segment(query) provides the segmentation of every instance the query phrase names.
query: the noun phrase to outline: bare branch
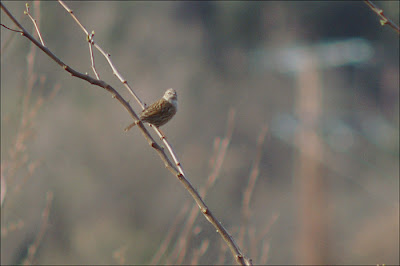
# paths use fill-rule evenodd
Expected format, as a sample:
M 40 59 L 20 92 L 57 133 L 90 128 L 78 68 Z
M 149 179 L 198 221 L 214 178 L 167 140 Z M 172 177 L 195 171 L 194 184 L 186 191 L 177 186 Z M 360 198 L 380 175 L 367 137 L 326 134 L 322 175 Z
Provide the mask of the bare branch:
M 201 211 L 205 217 L 217 230 L 217 231 L 225 241 L 229 247 L 238 264 L 248 265 L 252 264 L 251 259 L 245 257 L 242 253 L 232 237 L 211 212 L 198 193 L 184 175 L 180 164 L 177 164 L 179 172 L 174 166 L 168 158 L 164 151 L 164 149 L 157 144 L 144 126 L 140 120 L 137 124 L 150 146 L 154 148 L 164 162 L 166 168 L 172 172 L 182 183 L 196 202 Z M 92 84 L 103 88 L 112 94 L 113 98 L 116 98 L 128 112 L 135 121 L 139 119 L 137 115 L 133 110 L 129 104 L 112 86 L 101 80 L 94 79 L 88 75 L 83 74 L 71 68 L 62 61 L 49 50 L 29 34 L 24 28 L 7 9 L 1 1 L 0 5 L 2 9 L 13 22 L 23 31 L 22 35 L 30 40 L 59 65 L 73 76 L 74 76 L 87 81 Z M 140 104 L 140 101 L 127 84 L 127 82 L 116 70 L 109 58 L 110 55 L 105 53 L 95 42 L 94 45 L 107 59 L 115 74 L 137 99 Z M 59 0 L 60 4 L 69 12 L 85 32 L 88 35 L 87 31 L 79 22 L 73 14 L 72 10 L 69 10 L 67 6 L 60 0 Z M 163 143 L 167 143 L 165 139 Z M 169 145 L 166 146 L 170 149 Z
M 399 26 L 394 23 L 393 21 L 388 18 L 383 14 L 383 10 L 378 8 L 372 1 L 368 0 L 364 0 L 364 1 L 380 18 L 380 22 L 382 26 L 386 25 L 387 24 L 391 27 L 399 34 L 400 34 L 400 30 Z
M 127 80 L 119 73 L 110 58 L 112 56 L 104 51 L 101 47 L 96 44 L 92 38 L 91 44 L 92 43 L 97 50 L 105 57 L 109 64 L 112 69 L 113 73 L 124 85 L 143 109 L 145 108 L 145 104 L 140 100 L 136 94 L 128 84 Z M 77 23 L 84 32 L 88 39 L 89 41 L 89 34 L 85 27 L 82 25 L 73 12 L 62 0 L 58 0 L 58 1 L 67 11 Z
M 210 174 L 204 187 L 200 189 L 200 195 L 203 199 L 206 195 L 206 193 L 209 189 L 215 182 L 222 168 L 222 164 L 225 158 L 226 153 L 233 134 L 233 132 L 235 121 L 235 113 L 234 109 L 229 110 L 228 118 L 227 127 L 225 136 L 221 142 L 221 146 L 216 156 L 215 164 L 213 170 Z M 190 238 L 190 233 L 194 223 L 199 213 L 198 209 L 194 205 L 189 215 L 188 216 L 185 227 L 182 229 L 182 233 L 178 244 L 176 252 L 178 257 L 177 264 L 182 264 L 184 258 L 186 254 L 187 243 L 189 242 Z
M 41 35 L 39 28 L 37 24 L 36 19 L 33 18 L 30 13 L 29 5 L 30 4 L 26 3 L 26 11 L 23 12 L 25 13 L 23 14 L 28 15 L 28 16 L 31 20 L 34 25 L 39 38 L 43 46 L 45 46 L 44 42 Z
M 138 102 L 142 109 L 145 109 L 146 105 L 136 94 L 128 84 L 128 82 L 119 72 L 115 66 L 110 59 L 111 55 L 107 53 L 98 45 L 94 41 L 88 33 L 86 29 L 80 22 L 73 12 L 62 0 L 58 0 L 59 2 L 67 11 L 79 25 L 86 35 L 89 42 L 93 45 L 101 52 L 108 62 L 113 71 L 113 73 L 128 90 L 133 96 L 136 101 Z M 151 126 L 156 132 L 168 150 L 180 174 L 185 175 L 183 168 L 176 154 L 169 143 L 165 135 L 156 127 Z M 129 127 L 125 128 L 125 131 L 128 131 L 130 127 L 136 124 L 132 123 Z
M 8 27 L 3 24 L 0 24 L 2 26 L 7 29 L 11 31 L 16 32 L 23 34 L 23 31 L 15 30 Z
M 88 36 L 89 52 L 90 52 L 91 64 L 93 71 L 95 74 L 97 79 L 100 79 L 100 77 L 95 67 L 94 57 L 93 50 L 92 48 L 93 44 L 94 31 L 91 31 L 93 32 L 89 35 Z

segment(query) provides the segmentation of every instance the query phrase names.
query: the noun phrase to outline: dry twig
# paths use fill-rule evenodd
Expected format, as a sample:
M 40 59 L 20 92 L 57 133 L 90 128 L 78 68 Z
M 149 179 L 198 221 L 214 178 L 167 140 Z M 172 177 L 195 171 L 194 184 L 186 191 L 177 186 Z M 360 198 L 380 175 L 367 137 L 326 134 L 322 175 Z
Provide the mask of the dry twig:
M 161 146 L 157 144 L 152 137 L 129 104 L 112 86 L 105 82 L 91 77 L 75 70 L 67 65 L 62 61 L 47 48 L 39 42 L 30 34 L 24 28 L 7 9 L 1 1 L 0 6 L 5 13 L 22 32 L 22 36 L 26 37 L 38 47 L 54 61 L 73 76 L 87 81 L 92 84 L 103 88 L 112 94 L 113 98 L 117 99 L 128 112 L 135 121 L 139 120 L 138 127 L 148 142 L 150 146 L 154 148 L 164 163 L 166 168 L 172 172 L 181 182 L 196 202 L 201 211 L 205 217 L 217 230 L 217 231 L 225 241 L 229 247 L 238 264 L 247 265 L 251 264 L 251 259 L 245 257 L 240 250 L 234 240 L 212 213 L 204 202 L 199 194 L 192 185 L 186 178 L 180 163 L 177 158 L 170 145 L 158 130 L 157 131 L 170 153 L 176 164 L 176 169 L 169 159 Z M 105 57 L 112 68 L 113 72 L 128 89 L 142 107 L 143 109 L 145 107 L 133 91 L 128 85 L 126 81 L 118 72 L 110 59 L 110 55 L 105 53 L 92 39 L 94 45 Z M 87 37 L 89 36 L 88 32 L 82 25 L 69 8 L 60 0 L 59 0 L 60 4 L 66 9 L 85 32 Z
M 254 190 L 255 186 L 259 173 L 259 166 L 261 159 L 263 148 L 264 141 L 268 130 L 267 126 L 264 126 L 259 136 L 257 141 L 256 154 L 250 173 L 248 181 L 248 185 L 247 185 L 243 195 L 242 208 L 242 223 L 241 227 L 239 231 L 239 235 L 238 240 L 241 245 L 245 244 L 244 243 L 245 228 L 246 228 L 249 222 L 250 218 L 250 202 L 252 194 Z
M 39 246 L 40 245 L 42 241 L 48 226 L 48 222 L 51 205 L 53 198 L 53 194 L 50 190 L 46 195 L 46 205 L 42 213 L 42 221 L 41 226 L 39 232 L 34 241 L 32 245 L 29 246 L 28 250 L 28 254 L 23 263 L 25 265 L 32 265 L 33 263 L 34 258 Z
M 207 192 L 214 183 L 220 172 L 225 156 L 228 147 L 232 136 L 234 123 L 234 117 L 235 113 L 233 109 L 231 109 L 228 116 L 227 131 L 221 145 L 221 137 L 216 137 L 214 141 L 213 150 L 210 160 L 210 167 L 211 171 L 208 180 L 203 188 L 200 188 L 200 195 L 204 198 Z M 182 220 L 187 213 L 190 203 L 191 202 L 186 202 L 168 231 L 166 237 L 153 257 L 150 264 L 159 264 L 161 257 L 164 254 L 176 231 L 178 223 Z M 180 252 L 184 253 L 186 252 L 181 252 L 184 240 L 188 237 L 188 233 L 191 229 L 194 221 L 198 214 L 198 210 L 194 205 L 188 216 L 185 227 L 181 232 L 178 242 L 169 258 L 167 258 L 167 262 L 175 261 Z
M 23 12 L 25 13 L 23 14 L 28 15 L 28 16 L 31 20 L 34 25 L 35 28 L 39 38 L 43 46 L 45 46 L 45 45 L 40 32 L 39 29 L 36 19 L 35 19 L 31 16 L 30 11 L 29 5 L 30 4 L 26 3 L 26 11 Z M 38 1 L 34 3 L 37 5 L 40 3 Z
M 227 126 L 225 137 L 221 140 L 221 145 L 215 159 L 215 162 L 213 170 L 210 174 L 204 187 L 200 188 L 200 195 L 203 199 L 205 197 L 207 192 L 213 185 L 219 176 L 226 154 L 228 148 L 232 137 L 235 121 L 235 113 L 234 109 L 229 110 Z M 176 263 L 181 265 L 186 254 L 187 243 L 190 241 L 190 233 L 193 227 L 195 221 L 199 213 L 197 207 L 193 206 L 187 219 L 186 224 L 181 232 L 181 236 L 179 240 L 175 254 L 178 257 Z
M 400 34 L 400 30 L 399 26 L 394 23 L 393 21 L 388 18 L 383 14 L 383 10 L 378 8 L 372 1 L 368 0 L 364 0 L 364 1 L 380 18 L 380 24 L 383 26 L 387 24 L 388 25 L 394 29 L 398 34 Z

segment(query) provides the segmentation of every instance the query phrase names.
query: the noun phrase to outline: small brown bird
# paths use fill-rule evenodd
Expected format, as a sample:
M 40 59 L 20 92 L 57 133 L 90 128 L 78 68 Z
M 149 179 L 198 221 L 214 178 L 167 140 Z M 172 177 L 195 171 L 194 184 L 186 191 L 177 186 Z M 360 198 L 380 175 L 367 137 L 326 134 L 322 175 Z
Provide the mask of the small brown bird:
M 141 122 L 146 122 L 153 125 L 157 127 L 157 128 L 167 123 L 176 114 L 177 110 L 177 94 L 174 89 L 170 88 L 165 93 L 163 97 L 159 100 L 155 102 L 142 111 L 140 118 Z M 128 131 L 129 129 L 137 124 L 137 121 L 126 128 L 125 131 Z

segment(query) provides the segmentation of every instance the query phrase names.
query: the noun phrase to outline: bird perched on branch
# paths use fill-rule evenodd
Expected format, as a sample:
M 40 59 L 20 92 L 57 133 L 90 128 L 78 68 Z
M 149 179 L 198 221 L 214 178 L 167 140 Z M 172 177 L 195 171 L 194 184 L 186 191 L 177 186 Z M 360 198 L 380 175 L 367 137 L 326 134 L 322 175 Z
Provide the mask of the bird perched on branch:
M 153 125 L 157 127 L 157 128 L 167 123 L 176 114 L 177 110 L 177 94 L 174 89 L 170 88 L 164 94 L 162 98 L 152 104 L 142 111 L 140 118 L 141 122 L 146 122 Z M 127 131 L 139 122 L 134 122 L 124 130 Z

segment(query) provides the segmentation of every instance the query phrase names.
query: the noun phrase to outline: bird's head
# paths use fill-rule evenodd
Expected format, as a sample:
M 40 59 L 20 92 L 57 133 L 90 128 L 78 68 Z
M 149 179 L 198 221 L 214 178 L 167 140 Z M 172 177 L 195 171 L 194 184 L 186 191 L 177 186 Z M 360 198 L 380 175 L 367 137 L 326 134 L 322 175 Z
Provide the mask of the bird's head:
M 173 89 L 171 88 L 167 90 L 166 91 L 163 97 L 165 100 L 172 104 L 176 107 L 177 107 L 177 92 Z

